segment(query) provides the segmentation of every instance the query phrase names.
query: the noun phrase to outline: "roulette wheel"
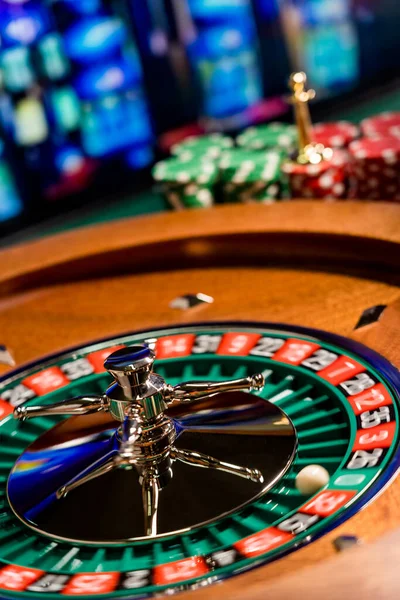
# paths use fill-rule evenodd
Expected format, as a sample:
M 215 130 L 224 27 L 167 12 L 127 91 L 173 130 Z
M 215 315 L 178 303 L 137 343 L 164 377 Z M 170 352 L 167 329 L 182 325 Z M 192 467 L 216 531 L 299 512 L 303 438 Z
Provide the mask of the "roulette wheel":
M 322 597 L 339 597 L 345 590 L 379 590 L 388 598 L 395 577 L 396 543 L 383 537 L 400 525 L 397 472 L 399 463 L 400 319 L 399 285 L 400 211 L 398 205 L 351 202 L 328 204 L 301 201 L 271 205 L 224 206 L 205 211 L 165 214 L 95 226 L 3 250 L 0 271 L 0 317 L 2 374 L 0 382 L 0 598 L 51 598 L 79 596 L 106 598 L 161 597 L 181 593 L 181 598 L 247 598 Z

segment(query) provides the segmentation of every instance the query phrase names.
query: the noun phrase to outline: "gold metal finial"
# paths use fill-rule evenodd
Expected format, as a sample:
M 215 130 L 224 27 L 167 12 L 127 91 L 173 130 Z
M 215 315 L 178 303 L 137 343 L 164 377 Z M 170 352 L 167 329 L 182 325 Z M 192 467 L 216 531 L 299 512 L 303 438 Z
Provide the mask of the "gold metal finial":
M 306 90 L 307 77 L 304 72 L 296 72 L 291 74 L 289 81 L 289 86 L 292 92 L 292 96 L 290 97 L 290 101 L 294 106 L 295 118 L 298 131 L 298 153 L 295 161 L 301 164 L 317 164 L 324 160 L 330 160 L 333 153 L 331 149 L 325 147 L 321 144 L 316 144 L 312 142 L 312 125 L 309 107 L 309 102 L 315 98 L 316 92 L 312 89 Z

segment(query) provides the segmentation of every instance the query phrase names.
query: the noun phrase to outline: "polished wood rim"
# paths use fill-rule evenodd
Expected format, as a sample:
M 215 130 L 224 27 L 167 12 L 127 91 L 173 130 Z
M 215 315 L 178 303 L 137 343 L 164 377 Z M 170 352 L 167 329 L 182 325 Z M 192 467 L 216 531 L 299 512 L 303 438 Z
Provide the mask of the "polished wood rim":
M 161 214 L 91 226 L 13 247 L 1 253 L 0 278 L 0 295 L 45 284 L 77 279 L 88 276 L 168 269 L 177 260 L 180 267 L 214 264 L 245 264 L 286 262 L 328 269 L 369 273 L 381 278 L 400 278 L 400 204 L 346 202 L 331 204 L 300 201 L 268 206 L 250 205 L 227 205 L 208 210 L 200 210 Z

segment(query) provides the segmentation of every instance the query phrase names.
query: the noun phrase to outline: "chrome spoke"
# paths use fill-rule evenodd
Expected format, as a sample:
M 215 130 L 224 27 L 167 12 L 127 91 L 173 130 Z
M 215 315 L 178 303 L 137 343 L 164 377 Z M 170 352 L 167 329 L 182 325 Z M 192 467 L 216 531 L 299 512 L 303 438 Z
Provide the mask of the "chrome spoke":
M 238 476 L 256 483 L 263 483 L 263 477 L 260 471 L 256 469 L 252 469 L 224 462 L 212 457 L 199 452 L 173 448 L 171 453 L 171 457 L 184 463 L 199 467 L 215 469 Z
M 142 492 L 144 515 L 145 534 L 150 537 L 157 535 L 157 516 L 159 500 L 159 487 L 157 479 L 154 475 L 149 474 L 144 476 L 142 486 Z
M 79 475 L 70 482 L 59 488 L 56 494 L 59 499 L 65 497 L 68 493 L 84 484 L 109 472 L 119 467 L 119 462 L 114 455 L 105 462 L 101 459 L 101 463 L 98 467 L 94 466 L 98 463 L 86 469 Z

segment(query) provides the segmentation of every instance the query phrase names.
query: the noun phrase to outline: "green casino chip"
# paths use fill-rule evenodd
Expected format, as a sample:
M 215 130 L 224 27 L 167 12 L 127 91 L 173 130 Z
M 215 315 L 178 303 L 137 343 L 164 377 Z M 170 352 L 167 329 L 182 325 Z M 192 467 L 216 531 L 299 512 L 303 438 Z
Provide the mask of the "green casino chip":
M 258 181 L 260 182 L 252 182 L 244 184 L 226 183 L 223 188 L 224 198 L 225 202 L 234 203 L 248 203 L 252 202 L 261 203 L 269 203 L 278 200 L 282 197 L 282 184 L 278 182 L 268 184 Z
M 238 167 L 234 167 L 228 171 L 229 176 L 227 179 L 235 183 L 254 182 L 261 182 L 270 183 L 279 179 L 281 175 L 281 166 L 283 159 L 282 153 L 272 151 L 261 155 L 263 159 L 259 161 L 243 160 Z
M 218 177 L 218 168 L 210 162 L 202 161 L 193 161 L 183 162 L 177 157 L 172 157 L 156 164 L 153 169 L 153 176 L 156 181 L 161 183 L 164 194 L 168 202 L 174 209 L 179 210 L 186 208 L 191 208 L 210 207 L 214 202 L 214 186 Z
M 235 155 L 231 156 L 223 156 L 221 160 L 222 166 L 221 172 L 222 192 L 223 198 L 225 202 L 248 202 L 252 201 L 261 202 L 274 200 L 279 198 L 281 194 L 281 182 L 282 176 L 281 166 L 284 159 L 282 152 L 271 151 L 264 153 L 247 152 L 239 149 Z
M 252 173 L 263 173 L 269 179 L 274 179 L 279 176 L 281 162 L 284 158 L 284 154 L 278 151 L 259 152 L 248 150 L 241 148 L 234 148 L 223 152 L 218 164 L 220 171 L 220 179 L 223 181 L 231 181 L 237 173 L 241 173 L 245 175 Z
M 165 192 L 166 197 L 171 206 L 177 210 L 181 210 L 185 208 L 207 208 L 212 206 L 214 202 L 214 197 L 212 189 L 194 184 L 189 184 L 186 186 L 181 187 L 183 188 L 167 189 Z
M 255 127 L 250 127 L 237 137 L 236 141 L 238 146 L 253 150 L 262 150 L 270 148 L 281 148 L 288 152 L 295 149 L 297 142 L 297 131 L 295 126 L 283 123 L 271 123 L 266 125 L 262 125 Z
M 161 182 L 179 185 L 191 183 L 195 183 L 203 185 L 211 185 L 217 180 L 218 174 L 218 168 L 210 162 L 194 161 L 182 162 L 179 158 L 173 157 L 155 164 L 152 173 L 155 180 Z
M 233 147 L 234 143 L 232 138 L 219 133 L 209 134 L 209 135 L 190 137 L 171 147 L 171 153 L 176 156 L 183 157 L 183 160 L 189 160 L 196 159 L 199 155 L 211 158 L 217 158 L 221 153 L 225 149 Z

